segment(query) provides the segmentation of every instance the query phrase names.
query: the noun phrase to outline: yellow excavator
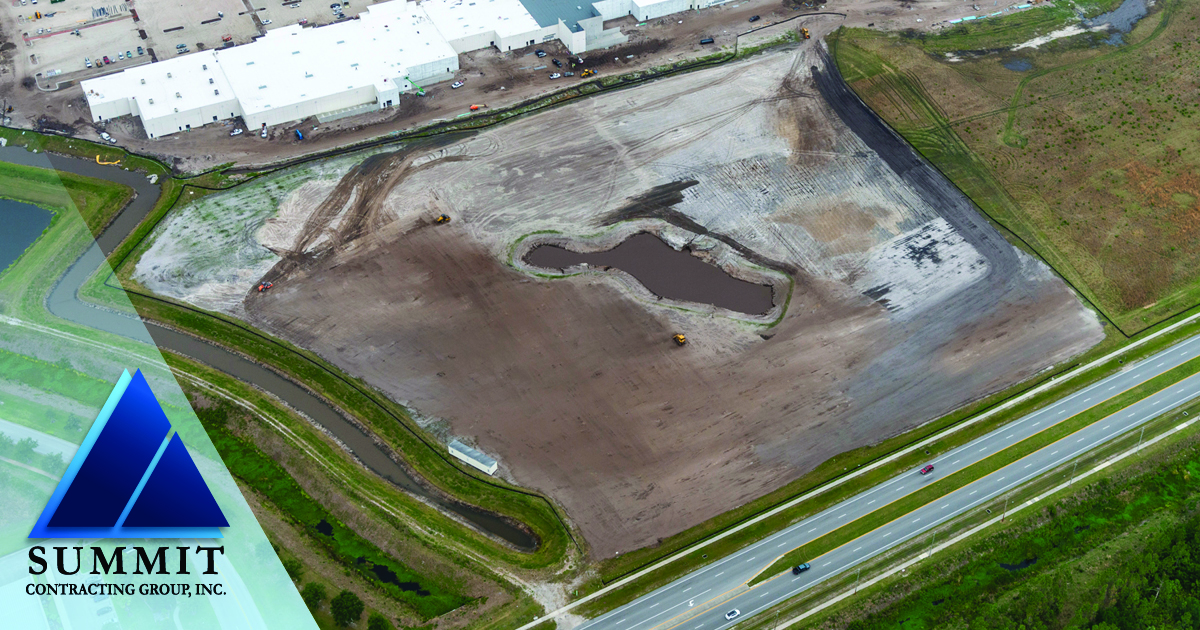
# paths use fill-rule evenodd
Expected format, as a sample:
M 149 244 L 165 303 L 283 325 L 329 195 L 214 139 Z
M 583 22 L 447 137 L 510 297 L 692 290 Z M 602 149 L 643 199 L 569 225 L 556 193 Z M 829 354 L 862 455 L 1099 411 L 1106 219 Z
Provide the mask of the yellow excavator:
M 435 220 L 435 224 L 445 224 L 450 222 L 450 217 L 446 214 L 440 214 Z
M 810 39 L 810 34 L 807 28 L 801 28 L 801 34 L 804 40 Z
M 672 338 L 675 343 L 679 346 L 683 346 L 687 344 L 687 340 L 685 335 L 680 333 L 676 333 Z

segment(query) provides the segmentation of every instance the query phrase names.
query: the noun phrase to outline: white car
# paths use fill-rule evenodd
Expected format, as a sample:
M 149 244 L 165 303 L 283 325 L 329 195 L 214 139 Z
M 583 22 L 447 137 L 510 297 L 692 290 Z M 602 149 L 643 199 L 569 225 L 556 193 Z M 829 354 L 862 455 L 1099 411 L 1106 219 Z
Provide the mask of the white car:
M 261 132 L 260 136 L 265 139 L 266 137 L 267 139 L 267 130 L 264 128 Z
M 273 22 L 269 19 L 265 19 L 267 20 L 262 20 L 262 23 L 264 26 L 269 25 Z
M 456 89 L 460 88 L 464 85 L 464 81 L 455 81 L 451 86 L 452 89 Z
M 100 137 L 104 140 L 110 143 L 115 144 L 116 140 L 105 132 L 101 132 Z
M 554 73 L 548 76 L 552 80 L 556 79 L 561 78 L 562 75 L 559 73 Z
M 725 614 L 726 620 L 731 620 L 737 618 L 740 614 L 740 610 L 734 609 Z
M 118 53 L 118 60 L 123 60 L 124 58 L 124 53 Z
M 230 134 L 231 137 L 240 135 L 245 131 L 239 128 L 235 128 Z

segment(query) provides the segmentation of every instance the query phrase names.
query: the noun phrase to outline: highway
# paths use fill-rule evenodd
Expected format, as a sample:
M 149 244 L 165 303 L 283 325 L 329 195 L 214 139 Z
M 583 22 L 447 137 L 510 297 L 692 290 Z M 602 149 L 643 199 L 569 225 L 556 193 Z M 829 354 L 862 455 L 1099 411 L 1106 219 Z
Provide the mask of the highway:
M 807 560 L 813 568 L 795 577 L 788 571 L 749 588 L 746 583 L 774 563 L 780 556 L 933 483 L 1127 391 L 1200 355 L 1200 336 L 1194 336 L 1157 353 L 1075 393 L 929 461 L 936 469 L 923 477 L 914 469 L 865 491 L 652 592 L 628 604 L 577 626 L 581 630 L 724 630 L 956 516 L 970 510 L 1166 412 L 1200 396 L 1200 374 L 1188 378 L 1104 418 L 962 488 L 948 494 L 819 557 Z M 737 608 L 741 615 L 727 621 L 726 613 Z

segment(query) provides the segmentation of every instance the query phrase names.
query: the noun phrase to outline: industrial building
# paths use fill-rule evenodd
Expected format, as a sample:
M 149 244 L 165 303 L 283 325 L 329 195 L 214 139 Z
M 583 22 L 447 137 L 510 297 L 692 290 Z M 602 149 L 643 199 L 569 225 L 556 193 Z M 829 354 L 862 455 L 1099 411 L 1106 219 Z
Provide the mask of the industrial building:
M 190 54 L 81 82 L 95 123 L 129 114 L 140 118 L 150 139 L 241 116 L 250 130 L 315 117 L 323 121 L 393 106 L 416 85 L 446 81 L 459 69 L 458 54 L 490 47 L 506 52 L 557 39 L 574 54 L 627 42 L 620 29 L 603 29 L 604 21 L 630 15 L 642 20 L 719 3 L 708 0 L 605 0 L 593 3 L 556 0 L 395 0 L 371 6 L 355 19 L 317 28 L 307 28 L 298 24 L 272 30 L 252 44 Z
M 451 455 L 473 467 L 478 469 L 489 475 L 493 475 L 498 468 L 497 461 L 478 450 L 468 446 L 455 438 L 448 445 L 448 449 Z

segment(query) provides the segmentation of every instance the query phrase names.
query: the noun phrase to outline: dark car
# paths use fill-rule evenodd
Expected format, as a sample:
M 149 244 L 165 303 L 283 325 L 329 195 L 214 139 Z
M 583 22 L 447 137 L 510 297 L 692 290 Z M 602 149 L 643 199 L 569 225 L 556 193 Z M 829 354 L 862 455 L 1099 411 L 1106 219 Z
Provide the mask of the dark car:
M 705 38 L 701 40 L 700 39 L 700 44 L 703 45 L 711 44 L 715 43 L 713 38 Z
M 544 50 L 540 49 L 536 49 L 535 52 L 536 56 L 540 58 L 547 56 L 547 54 Z
M 332 3 L 330 6 L 331 10 L 332 9 L 340 8 L 340 3 Z
M 761 19 L 759 15 L 755 15 L 749 18 L 749 22 L 753 23 Z
M 552 59 L 552 63 L 558 68 L 562 68 L 562 64 L 563 65 L 561 61 L 557 59 Z
M 797 575 L 801 573 L 810 569 L 811 567 L 809 563 L 803 563 L 794 567 L 793 567 L 792 571 L 793 575 Z
M 930 473 L 934 470 L 934 466 L 931 464 L 924 466 L 920 471 L 920 474 L 923 475 Z

